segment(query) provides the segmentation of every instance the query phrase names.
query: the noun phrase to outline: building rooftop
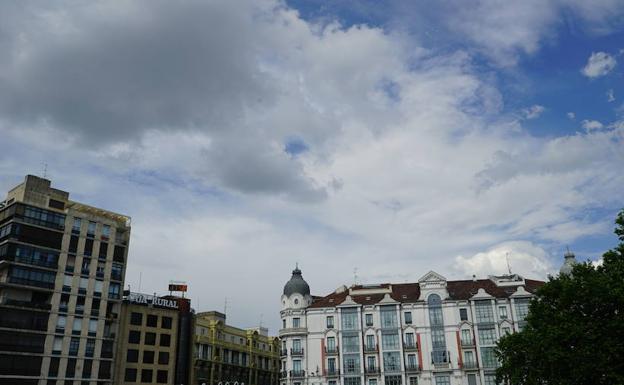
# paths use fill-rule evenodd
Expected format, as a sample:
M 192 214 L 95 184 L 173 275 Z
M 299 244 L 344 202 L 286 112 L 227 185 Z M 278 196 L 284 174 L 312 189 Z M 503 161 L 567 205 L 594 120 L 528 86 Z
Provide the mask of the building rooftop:
M 371 287 L 388 289 L 388 295 L 395 301 L 403 303 L 412 303 L 419 302 L 420 294 L 420 283 L 408 283 L 394 284 L 386 283 L 377 285 L 358 285 L 352 286 L 349 290 L 340 292 L 334 292 L 324 297 L 313 297 L 313 304 L 308 308 L 316 308 L 333 307 L 341 304 L 349 295 L 355 303 L 362 305 L 371 305 L 379 303 L 387 294 L 381 293 L 366 293 Z M 487 293 L 496 298 L 506 298 L 513 294 L 519 286 L 523 286 L 527 292 L 532 294 L 545 282 L 534 280 L 524 279 L 514 286 L 506 282 L 505 285 L 498 285 L 493 279 L 480 279 L 478 280 L 468 280 L 446 281 L 446 288 L 449 294 L 449 300 L 468 300 L 477 293 L 479 289 L 483 289 Z

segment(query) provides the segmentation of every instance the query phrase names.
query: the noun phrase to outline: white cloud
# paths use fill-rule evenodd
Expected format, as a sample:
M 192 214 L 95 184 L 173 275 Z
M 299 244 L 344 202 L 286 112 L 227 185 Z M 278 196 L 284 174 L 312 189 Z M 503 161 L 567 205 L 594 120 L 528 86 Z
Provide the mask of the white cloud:
M 604 126 L 602 123 L 596 120 L 583 120 L 581 123 L 582 128 L 583 128 L 588 132 L 602 129 Z
M 533 105 L 532 107 L 526 108 L 522 110 L 522 113 L 525 119 L 529 119 L 529 120 L 538 118 L 545 110 L 545 107 L 540 105 Z
M 508 273 L 508 269 L 527 278 L 533 277 L 542 279 L 546 279 L 547 275 L 554 273 L 557 267 L 551 263 L 551 259 L 547 252 L 542 248 L 530 242 L 522 241 L 513 241 L 499 244 L 483 252 L 477 253 L 469 257 L 457 256 L 454 260 L 453 269 L 457 271 L 461 276 L 468 277 L 475 275 L 478 277 L 484 277 L 488 275 L 499 275 Z
M 565 115 L 571 120 L 574 120 L 576 117 L 575 113 L 573 112 L 569 112 Z
M 607 96 L 607 101 L 610 102 L 614 102 L 616 100 L 615 98 L 613 89 L 609 89 L 606 94 Z
M 617 63 L 615 58 L 609 54 L 604 52 L 594 52 L 590 56 L 586 65 L 581 71 L 586 77 L 593 78 L 601 77 L 606 75 L 614 69 Z

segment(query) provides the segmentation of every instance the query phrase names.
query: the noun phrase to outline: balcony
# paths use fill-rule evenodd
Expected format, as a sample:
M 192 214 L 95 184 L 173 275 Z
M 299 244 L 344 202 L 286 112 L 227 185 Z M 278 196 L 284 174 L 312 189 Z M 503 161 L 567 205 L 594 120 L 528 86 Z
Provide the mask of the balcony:
M 420 372 L 420 368 L 417 364 L 413 363 L 408 363 L 407 365 L 406 363 L 405 370 L 406 372 L 411 373 Z
M 305 371 L 303 370 L 294 370 L 290 371 L 290 377 L 293 378 L 304 378 L 305 376 Z
M 466 370 L 476 370 L 478 369 L 478 365 L 477 363 L 473 361 L 468 361 L 470 362 L 464 362 L 461 364 L 460 365 L 461 369 Z
M 418 350 L 418 346 L 416 342 L 414 341 L 405 341 L 403 347 L 405 351 L 411 351 Z
M 365 374 L 370 375 L 378 375 L 380 372 L 380 368 L 375 366 L 370 366 L 372 367 L 366 367 L 365 370 Z
M 299 356 L 303 356 L 304 354 L 304 349 L 302 348 L 291 348 L 290 351 L 290 355 L 294 357 Z
M 282 357 L 286 357 L 288 354 L 288 349 L 280 349 L 280 356 Z
M 279 378 L 282 379 L 286 379 L 287 377 L 287 372 L 285 371 L 281 371 L 279 374 Z
M 11 306 L 22 307 L 33 309 L 44 310 L 50 310 L 51 308 L 51 304 L 35 302 L 15 300 L 16 299 L 4 299 L 0 304 L 3 305 Z
M 475 344 L 474 340 L 470 339 L 462 339 L 461 342 L 461 346 L 464 347 L 474 347 L 475 345 Z
M 331 369 L 326 369 L 324 372 L 324 376 L 329 377 L 335 377 L 340 376 L 340 370 L 335 368 L 329 368 Z
M 279 330 L 279 336 L 281 337 L 295 335 L 306 335 L 308 331 L 307 328 L 303 327 L 298 327 L 294 328 L 283 328 Z
M 328 346 L 324 348 L 327 355 L 335 355 L 339 353 L 339 349 L 338 346 Z
M 364 347 L 364 352 L 367 353 L 374 353 L 378 351 L 376 343 L 371 345 L 369 344 L 365 344 Z

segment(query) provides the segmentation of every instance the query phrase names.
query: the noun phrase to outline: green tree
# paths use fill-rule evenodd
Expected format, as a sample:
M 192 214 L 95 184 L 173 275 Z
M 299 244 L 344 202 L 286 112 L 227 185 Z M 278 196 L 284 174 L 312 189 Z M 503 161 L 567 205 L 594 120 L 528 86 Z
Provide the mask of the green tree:
M 595 266 L 588 262 L 575 264 L 571 276 L 563 275 L 552 277 L 537 291 L 535 299 L 531 302 L 525 328 L 521 332 L 502 337 L 498 344 L 497 354 L 502 363 L 497 372 L 497 381 L 517 385 L 545 384 L 550 385 L 577 385 L 599 384 L 609 385 L 624 384 L 624 209 L 617 215 L 615 232 L 620 241 L 618 246 L 604 254 L 602 266 Z

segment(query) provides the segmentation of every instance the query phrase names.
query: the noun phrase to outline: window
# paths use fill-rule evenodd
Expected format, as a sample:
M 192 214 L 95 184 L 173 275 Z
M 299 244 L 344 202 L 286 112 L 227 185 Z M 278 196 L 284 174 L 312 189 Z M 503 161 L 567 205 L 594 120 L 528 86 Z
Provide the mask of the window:
M 110 233 L 111 229 L 110 225 L 103 225 L 102 228 L 101 238 L 107 240 L 110 238 Z
M 336 371 L 336 359 L 334 358 L 329 358 L 328 361 L 328 372 L 331 373 L 335 373 Z
M 165 365 L 167 365 L 169 362 L 169 353 L 167 352 L 159 352 L 158 355 L 158 364 Z M 207 360 L 207 354 L 204 354 Z M 201 354 L 199 356 L 203 358 Z
M 461 341 L 463 345 L 468 345 L 468 346 L 472 345 L 472 340 L 471 333 L 469 329 L 462 329 L 461 332 Z
M 334 317 L 332 316 L 327 316 L 326 319 L 326 326 L 329 330 L 330 329 L 334 328 Z
M 409 377 L 409 385 L 418 385 L 418 378 L 416 377 Z
M 126 367 L 124 380 L 127 382 L 136 382 L 137 376 L 137 369 L 129 368 L 127 368 Z
M 432 346 L 433 347 L 432 354 L 432 360 L 434 364 L 444 363 L 448 362 L 445 337 L 444 332 L 444 323 L 442 309 L 442 302 L 440 296 L 436 294 L 432 294 L 428 297 L 429 317 L 431 326 Z
M 345 308 L 341 310 L 342 330 L 358 330 L 357 313 L 357 308 Z
M 99 280 L 95 280 L 94 291 L 94 295 L 96 296 L 100 296 L 102 292 L 103 288 L 103 281 Z
M 100 245 L 98 255 L 98 259 L 102 260 L 106 260 L 107 259 L 108 251 L 108 243 L 104 242 L 100 242 Z
M 166 329 L 171 329 L 172 327 L 172 318 L 163 316 L 161 319 L 161 328 Z
M 169 347 L 171 342 L 171 336 L 168 334 L 161 334 L 160 337 L 160 346 L 167 347 Z
M 138 350 L 134 349 L 128 349 L 127 352 L 126 361 L 130 363 L 137 363 L 138 361 Z
M 54 337 L 53 344 L 53 349 L 52 349 L 54 354 L 60 354 L 62 349 L 63 339 L 63 337 Z
M 502 331 L 505 335 L 510 334 L 511 334 L 511 329 L 508 327 L 504 327 L 503 326 Z
M 93 253 L 93 247 L 94 243 L 93 239 L 86 239 L 85 241 L 83 254 L 86 256 L 91 256 Z
M 516 313 L 519 320 L 524 320 L 528 314 L 529 308 L 530 299 L 528 298 L 518 298 L 514 300 L 515 303 Z
M 482 347 L 481 350 L 482 363 L 485 368 L 495 368 L 497 365 L 497 360 L 495 354 L 495 348 L 493 347 Z
M 163 383 L 163 384 L 168 382 L 168 371 L 166 370 L 158 370 L 157 373 L 157 383 Z
M 111 362 L 109 361 L 100 361 L 98 376 L 99 379 L 110 379 L 111 377 Z
M 327 349 L 330 351 L 334 351 L 336 348 L 335 337 L 327 337 Z
M 59 315 L 57 319 L 56 331 L 62 333 L 64 330 L 66 326 L 66 316 L 60 315 Z
M 109 293 L 108 297 L 112 299 L 117 299 L 119 298 L 120 290 L 120 285 L 117 283 L 110 283 L 109 286 Z
M 73 358 L 67 360 L 67 363 L 65 376 L 68 377 L 72 378 L 75 377 L 75 373 L 76 365 L 77 360 Z
M 72 235 L 70 238 L 70 244 L 69 242 L 68 252 L 71 254 L 76 254 L 77 252 L 77 248 L 79 240 L 78 236 L 76 236 Z
M 485 375 L 484 376 L 484 385 L 497 385 L 496 380 L 496 376 L 491 374 L 487 374 Z
M 73 334 L 75 334 L 80 335 L 82 327 L 82 318 L 74 318 L 73 322 L 72 333 Z
M 381 319 L 381 328 L 397 328 L 398 326 L 397 318 L 396 309 L 394 305 L 385 305 L 381 307 L 380 313 Z
M 476 375 L 474 374 L 468 374 L 468 385 L 477 385 Z
M 499 318 L 502 319 L 507 319 L 507 307 L 505 306 L 499 306 Z
M 100 299 L 96 298 L 93 298 L 91 304 L 91 315 L 94 316 L 98 316 L 101 304 L 101 303 Z M 97 282 L 99 281 L 96 281 L 96 285 L 95 286 L 97 290 Z M 101 285 L 101 280 L 100 283 Z
M 359 340 L 360 340 L 358 335 L 349 335 L 343 334 L 342 341 L 342 348 L 343 352 L 348 353 L 350 352 L 354 353 L 359 352 Z
M 140 344 L 141 334 L 141 332 L 140 331 L 132 330 L 129 332 L 128 342 L 132 344 Z
M 349 374 L 358 373 L 360 372 L 360 359 L 359 355 L 355 354 L 347 354 L 343 356 L 343 364 L 345 372 L 345 373 Z
M 373 326 L 373 315 L 371 314 L 365 314 L 365 322 L 366 326 Z
M 292 320 L 292 324 L 293 328 L 299 328 L 300 326 L 300 318 L 293 318 Z
M 404 315 L 405 320 L 405 324 L 412 324 L 412 313 L 410 312 L 405 312 Z
M 89 357 L 93 357 L 94 356 L 95 346 L 95 339 L 87 339 L 85 351 L 85 356 Z
M 475 364 L 474 355 L 472 351 L 470 350 L 464 352 L 464 362 L 465 366 L 470 367 L 474 365 Z
M 377 385 L 377 379 L 371 378 L 373 379 L 369 379 L 368 384 L 369 385 Z
M 461 308 L 459 309 L 460 315 L 460 320 L 463 321 L 467 321 L 468 319 L 468 313 L 466 308 Z
M 93 237 L 95 233 L 96 227 L 96 223 L 94 222 L 89 221 L 87 231 L 87 236 Z
M 74 220 L 72 228 L 72 233 L 75 234 L 80 234 L 81 228 L 81 218 L 75 217 Z
M 370 351 L 370 350 L 374 350 L 376 349 L 375 342 L 375 336 L 373 335 L 366 335 L 366 349 Z
M 450 376 L 436 376 L 435 379 L 435 385 L 450 385 Z
M 384 371 L 389 372 L 396 372 L 401 370 L 400 363 L 400 353 L 398 352 L 384 352 L 383 357 Z
M 123 265 L 119 263 L 115 262 L 113 262 L 111 272 L 111 279 L 121 281 L 122 277 Z
M 143 369 L 141 372 L 141 382 L 144 383 L 151 383 L 153 380 L 153 370 L 149 369 Z
M 405 336 L 405 343 L 406 347 L 414 347 L 415 345 L 414 334 L 412 333 L 406 333 Z
M 373 356 L 367 356 L 367 369 L 373 371 L 371 370 L 375 370 L 376 366 L 375 357 Z
M 147 345 L 155 345 L 156 343 L 156 334 L 151 332 L 146 332 L 145 335 L 145 339 L 144 343 Z
M 146 324 L 146 326 L 151 327 L 157 327 L 157 323 L 158 317 L 157 315 L 147 315 Z
M 68 354 L 71 356 L 76 356 L 78 353 L 80 342 L 80 338 L 74 337 L 72 337 L 70 341 L 69 350 Z
M 145 350 L 147 351 L 143 351 L 143 363 L 147 363 L 152 364 L 154 363 L 154 351 L 149 351 Z
M 494 327 L 490 327 L 486 328 L 482 327 L 479 327 L 478 331 L 479 341 L 481 345 L 492 345 L 496 343 L 496 332 Z
M 382 333 L 382 346 L 383 350 L 398 350 L 399 348 L 399 338 L 398 331 L 396 332 L 388 332 Z
M 360 385 L 360 377 L 345 377 L 344 380 L 344 385 Z
M 48 375 L 50 377 L 56 377 L 58 374 L 59 366 L 60 362 L 60 358 L 56 357 L 53 357 L 50 359 L 50 363 Z
M 286 326 L 286 319 L 283 319 L 282 322 L 282 328 L 284 328 L 285 330 Z
M 92 365 L 93 361 L 91 360 L 84 360 L 83 363 L 82 378 L 89 378 L 91 377 L 92 369 Z
M 476 323 L 495 323 L 492 307 L 490 300 L 480 300 L 475 302 Z
M 131 318 L 130 323 L 133 325 L 142 325 L 142 316 L 144 316 L 140 313 L 132 312 L 131 314 Z

